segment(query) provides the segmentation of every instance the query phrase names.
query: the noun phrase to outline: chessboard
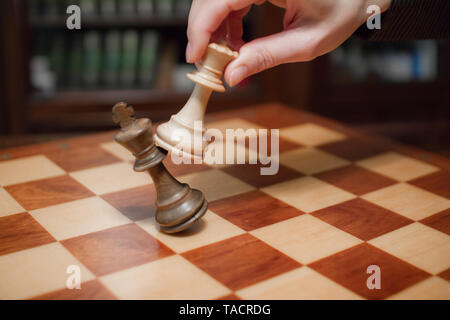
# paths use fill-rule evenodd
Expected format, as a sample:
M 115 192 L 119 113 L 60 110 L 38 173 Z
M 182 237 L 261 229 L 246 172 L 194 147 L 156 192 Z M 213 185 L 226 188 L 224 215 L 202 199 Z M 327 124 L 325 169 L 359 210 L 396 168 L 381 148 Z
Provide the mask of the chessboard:
M 364 135 L 333 121 L 302 111 L 277 104 L 266 104 L 239 110 L 207 115 L 206 126 L 216 128 L 259 128 L 280 129 L 279 173 L 272 176 L 260 176 L 259 165 L 174 165 L 168 157 L 163 161 L 175 177 L 204 192 L 209 204 L 208 212 L 195 226 L 178 234 L 161 234 L 154 220 L 156 194 L 149 175 L 132 171 L 132 154 L 113 141 L 113 132 L 0 151 L 0 299 L 450 299 L 450 159 L 402 145 L 384 138 Z M 68 266 L 78 266 L 82 289 L 67 289 Z M 379 287 L 368 286 L 371 266 L 378 268 Z

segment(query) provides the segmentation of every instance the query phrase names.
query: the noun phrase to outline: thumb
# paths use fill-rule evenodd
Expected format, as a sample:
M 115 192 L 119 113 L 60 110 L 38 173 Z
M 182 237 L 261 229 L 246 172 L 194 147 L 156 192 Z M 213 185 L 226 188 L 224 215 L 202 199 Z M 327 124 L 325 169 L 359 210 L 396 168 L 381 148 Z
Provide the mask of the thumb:
M 318 41 L 313 41 L 314 37 L 311 33 L 303 31 L 299 28 L 284 31 L 265 37 L 254 40 L 242 46 L 239 52 L 239 57 L 230 63 L 227 67 L 224 75 L 225 79 L 230 86 L 235 86 L 244 79 L 252 75 L 281 64 L 285 63 L 303 61 L 308 61 L 314 58 L 315 44 Z

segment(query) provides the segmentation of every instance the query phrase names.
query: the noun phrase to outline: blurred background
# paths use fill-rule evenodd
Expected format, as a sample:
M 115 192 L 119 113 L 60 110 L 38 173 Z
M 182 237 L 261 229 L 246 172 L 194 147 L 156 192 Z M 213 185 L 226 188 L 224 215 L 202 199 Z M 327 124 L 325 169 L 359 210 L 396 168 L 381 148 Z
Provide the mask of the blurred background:
M 184 105 L 194 85 L 184 75 L 194 68 L 184 61 L 187 21 L 191 0 L 1 0 L 0 65 L 1 69 L 0 96 L 0 149 L 115 128 L 111 118 L 111 107 L 117 102 L 123 100 L 135 106 L 141 116 L 149 116 L 154 122 L 166 120 Z M 353 37 L 335 51 L 311 62 L 280 66 L 253 77 L 224 94 L 214 94 L 208 107 L 208 113 L 260 103 L 280 102 L 341 121 L 350 126 L 370 133 L 381 134 L 424 149 L 450 156 L 450 42 L 434 40 L 398 42 L 369 42 Z M 245 39 L 249 40 L 282 30 L 283 11 L 267 3 L 254 8 L 245 19 Z M 82 8 L 81 30 L 66 29 L 67 5 L 78 4 Z

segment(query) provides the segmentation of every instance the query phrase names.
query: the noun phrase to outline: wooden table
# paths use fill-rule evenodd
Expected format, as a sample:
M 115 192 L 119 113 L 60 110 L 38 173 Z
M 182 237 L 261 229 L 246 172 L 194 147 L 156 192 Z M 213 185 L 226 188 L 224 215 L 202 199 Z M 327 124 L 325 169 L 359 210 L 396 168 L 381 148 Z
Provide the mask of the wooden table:
M 166 158 L 165 164 L 177 178 L 204 192 L 209 202 L 209 211 L 194 228 L 177 235 L 167 235 L 159 232 L 153 220 L 155 192 L 148 174 L 132 172 L 131 155 L 114 142 L 112 132 L 0 151 L 0 299 L 80 299 L 263 299 L 317 299 L 450 298 L 450 160 L 433 154 L 401 145 L 383 138 L 366 136 L 327 119 L 277 104 L 268 104 L 239 110 L 207 115 L 208 128 L 280 128 L 280 167 L 277 175 L 261 177 L 258 165 L 174 165 Z M 66 289 L 68 266 L 75 266 L 81 275 L 81 290 Z M 381 277 L 381 288 L 368 289 L 367 282 L 376 286 L 378 273 Z

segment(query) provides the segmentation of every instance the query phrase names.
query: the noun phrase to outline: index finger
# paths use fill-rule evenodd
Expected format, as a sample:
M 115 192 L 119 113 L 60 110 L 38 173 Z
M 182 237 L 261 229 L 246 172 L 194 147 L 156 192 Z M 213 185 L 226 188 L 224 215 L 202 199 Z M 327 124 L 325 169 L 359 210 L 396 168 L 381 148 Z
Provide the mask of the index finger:
M 187 61 L 190 63 L 197 62 L 203 55 L 209 43 L 212 34 L 220 25 L 232 11 L 237 11 L 245 8 L 256 2 L 258 0 L 194 0 L 190 11 L 187 32 L 188 42 L 188 49 L 186 55 Z

